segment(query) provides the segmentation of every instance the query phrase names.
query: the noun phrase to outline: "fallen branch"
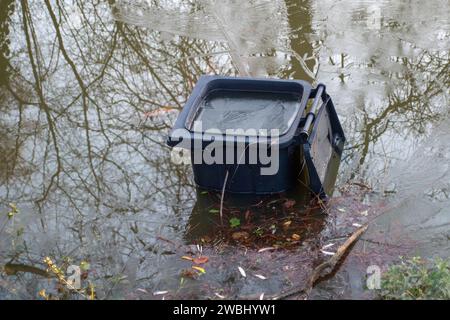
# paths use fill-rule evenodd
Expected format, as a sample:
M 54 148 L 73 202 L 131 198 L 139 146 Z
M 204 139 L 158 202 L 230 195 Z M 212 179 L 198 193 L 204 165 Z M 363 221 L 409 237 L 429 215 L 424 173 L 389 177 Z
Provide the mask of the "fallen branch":
M 364 225 L 356 230 L 338 249 L 336 253 L 328 260 L 324 262 L 315 268 L 306 286 L 299 287 L 295 287 L 289 290 L 273 296 L 267 298 L 267 299 L 276 300 L 284 299 L 291 296 L 298 294 L 303 294 L 308 295 L 311 290 L 318 279 L 322 277 L 326 276 L 332 273 L 338 263 L 345 255 L 362 234 L 368 229 L 368 225 Z M 323 272 L 328 269 L 326 273 Z

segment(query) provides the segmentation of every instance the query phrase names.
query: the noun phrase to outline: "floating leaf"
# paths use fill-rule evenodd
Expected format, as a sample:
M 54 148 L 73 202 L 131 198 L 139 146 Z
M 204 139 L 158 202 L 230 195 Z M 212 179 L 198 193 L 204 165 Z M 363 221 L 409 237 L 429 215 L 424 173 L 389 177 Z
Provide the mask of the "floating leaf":
M 39 296 L 47 300 L 49 299 L 49 297 L 46 293 L 46 291 L 47 290 L 43 289 L 39 291 L 38 294 Z
M 244 269 L 239 266 L 238 265 L 238 269 L 240 273 L 243 277 L 246 277 L 246 273 Z
M 18 210 L 16 205 L 13 203 L 9 203 L 9 205 L 11 209 L 7 214 L 8 219 L 10 219 L 14 217 L 15 215 L 19 213 L 19 210 Z
M 88 271 L 90 268 L 90 264 L 86 261 L 82 261 L 80 264 L 80 269 L 84 271 Z
M 267 278 L 265 276 L 258 274 L 254 274 L 254 276 L 262 280 L 266 280 Z
M 192 261 L 196 264 L 203 264 L 208 262 L 209 258 L 205 256 L 201 256 L 197 258 L 194 258 Z
M 327 251 L 323 250 L 320 250 L 323 254 L 328 255 L 333 255 L 336 253 Z
M 291 225 L 292 221 L 290 220 L 287 221 L 283 223 L 283 227 L 287 228 L 288 227 Z
M 152 294 L 155 296 L 160 295 L 164 295 L 168 293 L 168 291 L 157 291 Z
M 185 269 L 181 271 L 181 276 L 184 277 L 190 278 L 194 279 L 197 275 L 197 272 L 193 271 L 195 270 L 189 269 Z
M 189 256 L 182 256 L 181 259 L 192 261 L 193 261 L 193 258 Z
M 249 238 L 249 234 L 247 232 L 243 231 L 236 231 L 238 232 L 234 232 L 231 237 L 235 240 L 240 240 Z
M 192 268 L 198 271 L 203 274 L 207 272 L 206 271 L 204 268 L 197 266 L 192 266 Z
M 300 235 L 293 233 L 295 234 L 291 234 L 293 235 L 291 236 L 293 240 L 298 241 L 299 241 L 301 237 L 300 236 Z
M 329 248 L 335 245 L 333 244 L 335 243 L 332 243 L 328 244 L 322 247 L 322 250 Z
M 137 288 L 136 291 L 140 291 L 140 292 L 148 294 L 148 291 L 144 289 L 140 288 Z
M 270 251 L 275 249 L 277 248 L 271 247 L 268 247 L 260 249 L 259 248 L 258 253 L 266 252 L 264 251 Z

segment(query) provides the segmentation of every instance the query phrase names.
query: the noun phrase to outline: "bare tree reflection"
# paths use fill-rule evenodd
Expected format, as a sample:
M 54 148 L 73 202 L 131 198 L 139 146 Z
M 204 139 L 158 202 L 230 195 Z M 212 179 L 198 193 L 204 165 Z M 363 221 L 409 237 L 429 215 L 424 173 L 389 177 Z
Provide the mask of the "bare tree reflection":
M 195 204 L 196 194 L 189 167 L 173 164 L 164 137 L 201 74 L 238 75 L 239 65 L 253 75 L 291 77 L 313 80 L 318 67 L 316 45 L 307 36 L 313 32 L 313 2 L 265 1 L 263 6 L 243 13 L 251 23 L 237 22 L 241 5 L 237 0 L 227 13 L 235 23 L 231 46 L 216 29 L 194 30 L 193 35 L 172 32 L 181 30 L 177 24 L 155 29 L 136 26 L 115 20 L 116 1 L 87 2 L 78 0 L 71 1 L 1 1 L 0 28 L 0 212 L 11 202 L 16 203 L 22 213 L 0 233 L 0 264 L 41 266 L 43 256 L 53 256 L 61 264 L 66 256 L 75 264 L 83 260 L 91 262 L 100 297 L 121 296 L 136 285 L 151 287 L 164 279 L 154 273 L 174 252 L 162 245 L 158 236 L 182 242 L 184 230 Z M 360 105 L 362 116 L 354 114 L 347 119 L 348 159 L 366 163 L 368 154 L 375 151 L 374 143 L 402 131 L 403 135 L 420 133 L 439 116 L 435 101 L 448 86 L 448 53 L 424 52 L 416 59 L 398 59 L 403 71 L 383 74 L 384 79 L 398 79 L 392 91 L 373 105 Z M 180 9 L 186 19 L 205 16 L 204 7 L 195 1 L 151 1 L 152 6 L 163 12 Z M 37 290 L 48 285 L 28 274 L 8 277 L 2 273 L 0 279 L 9 289 L 11 280 L 19 285 L 18 296 L 34 298 Z M 199 24 L 190 24 L 193 31 Z M 241 63 L 234 63 L 236 54 Z

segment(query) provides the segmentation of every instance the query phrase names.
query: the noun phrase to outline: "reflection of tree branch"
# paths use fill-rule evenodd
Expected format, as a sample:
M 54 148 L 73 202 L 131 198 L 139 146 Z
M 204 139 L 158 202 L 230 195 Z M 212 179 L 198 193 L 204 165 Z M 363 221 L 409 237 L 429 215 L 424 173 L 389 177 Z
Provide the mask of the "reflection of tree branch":
M 407 126 L 414 132 L 423 132 L 424 128 L 428 122 L 438 120 L 440 115 L 434 110 L 430 106 L 429 102 L 433 97 L 437 96 L 445 90 L 441 83 L 448 84 L 448 74 L 449 64 L 448 60 L 444 65 L 440 64 L 440 57 L 434 57 L 429 53 L 425 51 L 414 64 L 405 59 L 403 63 L 408 69 L 404 76 L 404 85 L 397 88 L 388 98 L 388 105 L 375 117 L 369 118 L 366 112 L 364 119 L 364 125 L 361 126 L 363 137 L 361 141 L 345 149 L 352 150 L 361 148 L 359 164 L 361 165 L 365 162 L 369 149 L 370 143 L 375 143 L 388 129 L 400 124 L 404 127 Z M 421 90 L 412 74 L 419 73 L 430 72 L 435 78 L 425 83 L 425 88 Z M 398 119 L 394 119 L 396 114 L 408 118 L 404 121 Z M 436 65 L 432 66 L 433 60 Z
M 92 152 L 92 148 L 90 139 L 89 128 L 89 124 L 87 110 L 88 112 L 87 97 L 87 90 L 79 73 L 78 72 L 74 63 L 69 56 L 65 49 L 63 40 L 61 35 L 56 17 L 54 13 L 48 0 L 44 0 L 46 5 L 55 29 L 56 34 L 58 41 L 60 50 L 64 58 L 69 65 L 72 70 L 75 77 L 82 91 L 83 112 L 84 118 L 84 126 L 86 137 L 88 153 L 88 156 L 90 168 L 96 182 L 98 189 L 101 190 L 99 180 L 96 173 L 93 165 Z
M 28 27 L 29 21 L 28 23 L 27 17 L 31 18 L 28 9 L 27 0 L 21 0 L 22 14 L 23 23 L 29 58 L 33 74 L 35 81 L 35 88 L 39 98 L 40 104 L 46 116 L 49 129 L 53 142 L 54 147 L 56 154 L 57 167 L 55 171 L 50 180 L 50 183 L 45 190 L 42 198 L 37 201 L 38 203 L 44 200 L 47 196 L 54 182 L 58 177 L 62 167 L 61 165 L 60 154 L 56 136 L 56 129 L 54 124 L 50 113 L 50 109 L 46 102 L 45 98 L 43 94 L 42 87 L 36 64 L 34 60 L 31 41 L 29 34 Z
M 120 32 L 122 36 L 125 41 L 141 59 L 145 64 L 148 70 L 149 70 L 152 75 L 165 90 L 169 95 L 172 99 L 173 102 L 177 104 L 180 109 L 182 107 L 178 100 L 174 95 L 172 92 L 165 84 L 153 68 L 145 55 L 140 51 L 138 47 L 137 48 L 125 33 L 123 29 L 127 27 L 122 25 L 119 29 Z

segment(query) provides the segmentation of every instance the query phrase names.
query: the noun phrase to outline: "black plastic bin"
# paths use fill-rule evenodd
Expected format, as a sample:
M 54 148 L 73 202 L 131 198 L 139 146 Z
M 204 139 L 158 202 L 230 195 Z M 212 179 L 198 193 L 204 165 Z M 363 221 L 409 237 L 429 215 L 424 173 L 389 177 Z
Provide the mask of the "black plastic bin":
M 345 141 L 345 137 L 331 99 L 321 83 L 314 90 L 308 82 L 296 80 L 260 79 L 216 76 L 201 76 L 185 106 L 179 115 L 167 141 L 168 145 L 190 149 L 195 182 L 199 187 L 211 190 L 252 194 L 269 194 L 283 192 L 295 186 L 301 178 L 315 195 L 325 196 L 331 192 L 334 181 L 331 177 L 331 172 L 337 170 Z M 258 151 L 267 149 L 266 157 L 261 157 Z M 245 131 L 227 134 L 226 129 Z M 278 130 L 278 135 L 272 135 L 270 130 Z M 272 162 L 277 160 L 278 170 L 273 169 L 277 166 Z M 219 160 L 211 163 L 211 157 Z M 204 158 L 204 154 L 209 154 L 210 158 Z M 201 122 L 203 129 L 196 126 Z M 268 132 L 260 134 L 264 129 Z M 271 158 L 270 164 L 267 157 Z

